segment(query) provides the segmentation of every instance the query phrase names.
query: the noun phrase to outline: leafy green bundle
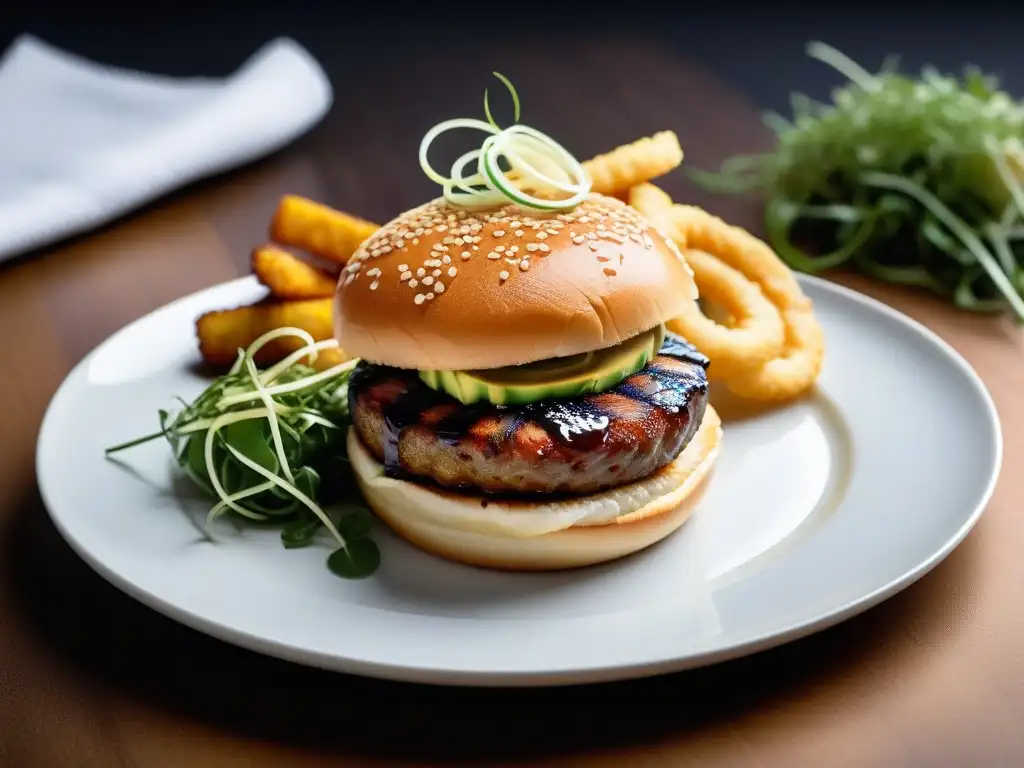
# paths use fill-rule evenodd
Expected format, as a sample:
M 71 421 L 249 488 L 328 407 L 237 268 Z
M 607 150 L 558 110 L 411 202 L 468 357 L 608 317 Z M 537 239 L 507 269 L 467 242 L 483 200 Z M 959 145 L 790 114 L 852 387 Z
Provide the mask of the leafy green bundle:
M 778 140 L 770 153 L 732 157 L 716 173 L 694 172 L 694 178 L 709 190 L 725 193 L 760 191 L 766 195 L 766 234 L 771 245 L 792 269 L 815 274 L 844 264 L 883 281 L 926 288 L 950 299 L 957 307 L 977 311 L 1011 311 L 1024 320 L 1024 193 L 1019 178 L 1024 170 L 1024 106 L 999 89 L 997 79 L 969 67 L 960 79 L 942 75 L 932 68 L 924 68 L 919 79 L 899 73 L 892 59 L 873 75 L 835 49 L 821 43 L 811 43 L 807 54 L 839 70 L 850 81 L 832 92 L 831 104 L 817 103 L 799 92 L 791 97 L 793 120 L 769 112 L 764 118 Z
M 350 360 L 319 372 L 312 366 L 319 351 L 337 344 L 332 340 L 316 342 L 307 332 L 296 328 L 280 328 L 263 335 L 240 353 L 233 367 L 173 416 L 160 410 L 160 431 L 107 449 L 107 455 L 162 437 L 167 438 L 179 466 L 201 489 L 217 500 L 207 516 L 207 528 L 222 515 L 241 523 L 278 526 L 283 546 L 290 548 L 309 546 L 325 528 L 340 546 L 328 558 L 329 569 L 343 578 L 362 578 L 373 573 L 380 564 L 380 552 L 370 537 L 370 514 L 363 506 L 343 500 L 357 495 L 345 450 L 345 433 L 350 421 L 347 400 L 348 377 L 358 360 Z M 265 343 L 288 334 L 300 337 L 305 345 L 263 372 L 258 371 L 253 357 Z

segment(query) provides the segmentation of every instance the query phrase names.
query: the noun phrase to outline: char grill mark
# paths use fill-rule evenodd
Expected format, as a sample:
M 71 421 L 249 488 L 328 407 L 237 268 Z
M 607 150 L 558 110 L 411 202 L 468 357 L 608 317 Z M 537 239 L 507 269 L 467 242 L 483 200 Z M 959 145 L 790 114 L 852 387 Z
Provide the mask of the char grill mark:
M 350 379 L 349 395 L 354 424 L 361 439 L 384 465 L 389 476 L 434 482 L 444 487 L 498 494 L 535 493 L 588 493 L 640 479 L 673 460 L 689 442 L 700 423 L 708 398 L 707 359 L 679 337 L 669 335 L 661 351 L 646 367 L 605 392 L 518 406 L 501 406 L 483 402 L 467 406 L 426 386 L 414 372 L 361 363 Z

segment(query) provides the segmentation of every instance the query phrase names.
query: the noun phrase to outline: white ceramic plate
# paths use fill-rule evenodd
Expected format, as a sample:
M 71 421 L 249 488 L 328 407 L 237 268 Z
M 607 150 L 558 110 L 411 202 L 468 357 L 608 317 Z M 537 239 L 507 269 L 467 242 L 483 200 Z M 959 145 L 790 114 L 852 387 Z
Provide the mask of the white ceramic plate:
M 263 293 L 248 277 L 182 299 L 124 328 L 84 359 L 60 387 L 45 418 L 38 445 L 38 482 L 55 524 L 81 557 L 107 579 L 145 604 L 203 632 L 250 649 L 312 665 L 368 675 L 434 683 L 532 685 L 609 680 L 679 670 L 759 650 L 824 628 L 876 604 L 922 576 L 945 557 L 976 523 L 993 489 L 1001 460 L 1001 433 L 995 408 L 979 379 L 958 355 L 927 330 L 879 303 L 819 280 L 801 278 L 827 331 L 828 353 L 818 395 L 803 404 L 726 422 L 722 456 L 710 489 L 693 518 L 672 537 L 639 555 L 607 565 L 556 574 L 506 574 L 455 565 L 414 549 L 378 525 L 383 564 L 371 579 L 343 581 L 325 569 L 326 549 L 284 550 L 275 531 L 221 532 L 219 544 L 203 541 L 193 520 L 201 520 L 209 504 L 175 476 L 167 443 L 157 441 L 107 460 L 103 448 L 157 428 L 156 413 L 177 394 L 189 399 L 206 385 L 191 369 L 197 361 L 192 322 L 200 311 L 244 302 Z

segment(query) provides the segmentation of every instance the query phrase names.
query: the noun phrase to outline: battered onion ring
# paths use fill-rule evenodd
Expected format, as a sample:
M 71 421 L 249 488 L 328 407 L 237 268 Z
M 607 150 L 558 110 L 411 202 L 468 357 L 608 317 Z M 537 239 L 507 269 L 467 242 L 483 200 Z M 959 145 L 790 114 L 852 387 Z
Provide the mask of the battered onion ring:
M 794 306 L 782 311 L 782 317 L 785 327 L 785 346 L 781 355 L 752 370 L 729 377 L 724 383 L 734 394 L 748 399 L 767 401 L 782 401 L 795 399 L 805 394 L 813 388 L 821 372 L 825 350 L 824 332 L 812 309 L 808 306 Z
M 783 321 L 777 308 L 763 295 L 758 286 L 734 269 L 714 257 L 699 250 L 686 249 L 683 254 L 691 268 L 701 298 L 712 302 L 730 317 L 729 326 L 708 318 L 696 302 L 689 304 L 683 313 L 666 324 L 668 329 L 685 337 L 712 360 L 708 375 L 715 379 L 729 379 L 744 372 L 752 371 L 782 352 L 785 339 Z
M 793 308 L 811 309 L 811 303 L 802 290 L 794 274 L 769 245 L 742 228 L 732 225 L 696 206 L 675 204 L 673 208 L 672 217 L 675 229 L 685 241 L 687 247 L 704 251 L 715 256 L 760 286 L 764 294 L 775 306 L 784 311 Z
M 632 187 L 628 202 L 646 217 L 652 225 L 677 243 L 691 269 L 701 298 L 714 303 L 730 317 L 731 323 L 727 326 L 708 318 L 696 301 L 688 305 L 682 314 L 667 323 L 668 329 L 685 337 L 713 361 L 708 374 L 715 379 L 726 379 L 741 372 L 753 370 L 782 352 L 785 338 L 782 319 L 778 310 L 762 293 L 758 285 L 733 268 L 703 251 L 689 248 L 685 235 L 674 221 L 674 203 L 664 191 L 652 184 L 645 184 Z
M 823 330 L 813 311 L 812 302 L 803 292 L 793 273 L 767 244 L 741 228 L 729 224 L 696 206 L 675 204 L 672 211 L 673 231 L 685 240 L 688 248 L 705 250 L 759 284 L 762 291 L 780 311 L 784 329 L 784 345 L 776 357 L 744 370 L 728 370 L 723 378 L 726 386 L 739 397 L 764 401 L 783 401 L 798 398 L 813 388 L 821 372 L 825 349 Z

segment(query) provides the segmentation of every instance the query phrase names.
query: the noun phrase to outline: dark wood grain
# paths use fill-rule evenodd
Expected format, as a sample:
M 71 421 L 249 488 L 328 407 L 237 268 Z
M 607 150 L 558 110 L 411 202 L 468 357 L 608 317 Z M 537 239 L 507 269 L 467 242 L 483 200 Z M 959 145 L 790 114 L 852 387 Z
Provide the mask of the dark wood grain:
M 325 123 L 284 153 L 226 177 L 189 188 L 113 226 L 0 267 L 0 397 L 3 403 L 0 451 L 0 764 L 21 767 L 154 766 L 473 765 L 870 766 L 1007 765 L 1024 763 L 1024 737 L 1018 724 L 1024 707 L 1024 557 L 1024 524 L 1020 515 L 1024 484 L 1015 468 L 1024 458 L 1024 411 L 1017 402 L 1024 371 L 1021 339 L 1000 323 L 959 314 L 930 298 L 848 277 L 844 281 L 921 319 L 969 358 L 993 392 L 1005 426 L 1007 467 L 986 517 L 960 548 L 929 576 L 884 605 L 826 632 L 757 656 L 675 676 L 577 689 L 491 691 L 438 689 L 327 674 L 263 657 L 214 641 L 149 611 L 108 585 L 73 554 L 49 522 L 34 484 L 33 454 L 40 420 L 51 394 L 76 361 L 118 327 L 175 298 L 246 272 L 249 249 L 263 240 L 276 200 L 284 193 L 304 194 L 378 221 L 435 193 L 416 165 L 418 138 L 436 119 L 479 112 L 480 74 L 497 68 L 513 78 L 524 96 L 524 119 L 550 131 L 583 157 L 666 127 L 679 132 L 690 165 L 708 167 L 733 152 L 763 149 L 769 144 L 755 113 L 729 89 L 674 54 L 639 44 L 532 40 L 486 51 L 466 47 L 438 53 L 425 65 L 395 70 L 374 64 L 358 81 L 336 83 L 339 102 Z M 664 182 L 668 191 L 757 230 L 756 206 L 701 195 L 679 172 Z

